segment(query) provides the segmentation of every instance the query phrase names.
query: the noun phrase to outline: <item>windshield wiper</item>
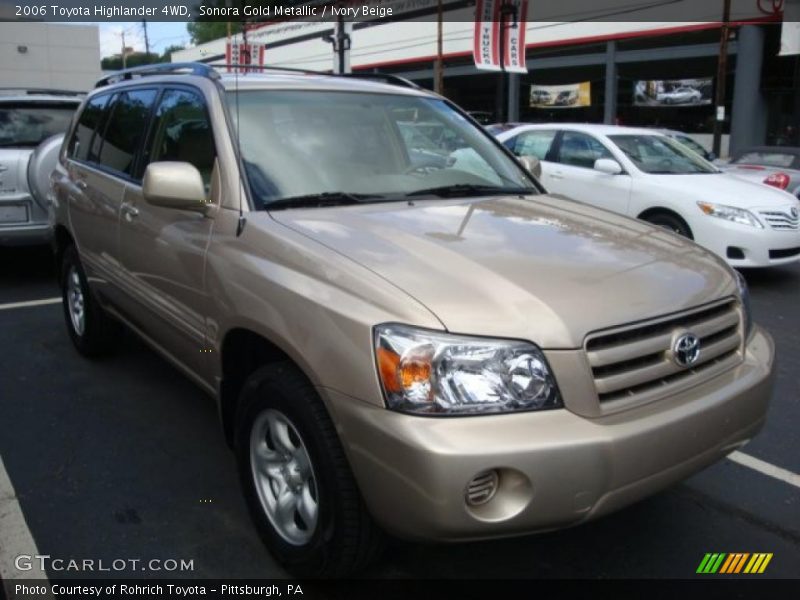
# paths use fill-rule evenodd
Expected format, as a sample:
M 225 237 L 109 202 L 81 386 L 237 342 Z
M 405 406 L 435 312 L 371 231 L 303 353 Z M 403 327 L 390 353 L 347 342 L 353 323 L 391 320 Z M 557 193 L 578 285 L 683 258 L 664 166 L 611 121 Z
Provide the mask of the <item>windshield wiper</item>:
M 360 204 L 373 200 L 380 200 L 383 196 L 372 194 L 364 194 L 341 192 L 323 192 L 325 193 L 311 194 L 282 198 L 265 203 L 265 209 L 269 211 L 290 208 L 309 208 Z
M 429 195 L 444 198 L 449 198 L 463 196 L 504 195 L 528 195 L 536 193 L 536 189 L 531 189 L 519 187 L 500 187 L 484 185 L 470 184 L 451 184 L 453 185 L 442 186 L 423 189 L 404 194 L 408 197 L 423 196 Z

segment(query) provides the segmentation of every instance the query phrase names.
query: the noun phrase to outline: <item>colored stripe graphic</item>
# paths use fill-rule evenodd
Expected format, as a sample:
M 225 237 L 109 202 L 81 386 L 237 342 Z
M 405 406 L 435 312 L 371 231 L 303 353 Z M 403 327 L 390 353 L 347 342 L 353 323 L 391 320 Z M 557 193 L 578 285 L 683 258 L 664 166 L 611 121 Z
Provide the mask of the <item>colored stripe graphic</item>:
M 701 563 L 696 572 L 706 574 L 715 574 L 719 568 L 726 556 L 726 553 L 707 553 Z
M 767 566 L 773 557 L 773 553 L 706 553 L 696 571 L 699 574 L 737 574 L 741 573 L 750 574 L 757 574 L 764 573 Z

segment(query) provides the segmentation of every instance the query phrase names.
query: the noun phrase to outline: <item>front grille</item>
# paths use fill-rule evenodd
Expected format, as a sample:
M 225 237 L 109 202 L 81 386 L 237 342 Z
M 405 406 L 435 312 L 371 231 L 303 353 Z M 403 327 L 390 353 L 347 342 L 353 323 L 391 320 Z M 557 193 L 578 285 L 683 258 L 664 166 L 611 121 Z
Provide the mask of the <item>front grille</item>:
M 769 259 L 779 259 L 792 257 L 800 255 L 800 247 L 795 248 L 773 250 L 769 250 Z
M 738 363 L 741 359 L 740 350 L 742 342 L 740 316 L 737 301 L 729 300 L 722 303 L 607 332 L 592 333 L 587 339 L 585 347 L 599 401 L 604 404 L 620 401 L 631 402 L 652 400 L 711 377 Z M 672 348 L 677 338 L 684 333 L 693 333 L 700 341 L 700 352 L 696 361 L 688 367 L 679 366 L 673 358 Z
M 798 230 L 800 227 L 800 217 L 794 216 L 789 212 L 773 211 L 761 211 L 760 214 L 771 227 L 776 230 Z

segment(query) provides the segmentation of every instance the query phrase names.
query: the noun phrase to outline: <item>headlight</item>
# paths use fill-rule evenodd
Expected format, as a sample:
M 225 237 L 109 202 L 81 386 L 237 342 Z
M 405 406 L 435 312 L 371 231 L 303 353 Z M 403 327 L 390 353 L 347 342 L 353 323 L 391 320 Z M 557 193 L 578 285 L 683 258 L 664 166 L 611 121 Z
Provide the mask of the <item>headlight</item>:
M 745 340 L 749 339 L 750 334 L 753 326 L 751 306 L 748 284 L 744 278 L 738 271 L 734 271 L 736 275 L 738 289 L 743 311 L 744 318 Z
M 476 414 L 551 409 L 563 406 L 554 378 L 540 349 L 529 343 L 517 341 L 464 337 L 418 329 L 401 325 L 382 325 L 375 328 L 375 351 L 379 376 L 388 406 L 398 411 L 431 415 Z
M 737 223 L 763 229 L 763 226 L 752 213 L 746 210 L 724 205 L 702 202 L 697 202 L 698 206 L 704 214 L 720 218 Z

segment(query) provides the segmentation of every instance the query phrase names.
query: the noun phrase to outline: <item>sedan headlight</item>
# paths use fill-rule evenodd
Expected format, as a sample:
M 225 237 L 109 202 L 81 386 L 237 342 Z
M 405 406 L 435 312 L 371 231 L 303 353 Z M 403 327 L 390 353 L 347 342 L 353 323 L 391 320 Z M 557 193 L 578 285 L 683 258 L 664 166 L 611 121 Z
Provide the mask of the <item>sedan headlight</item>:
M 748 284 L 742 275 L 737 271 L 735 271 L 737 285 L 743 312 L 745 336 L 745 340 L 749 339 L 753 326 L 751 306 Z
M 529 343 L 517 341 L 457 336 L 400 325 L 388 324 L 375 327 L 375 354 L 380 379 L 388 407 L 403 412 L 431 415 L 455 415 L 552 409 L 563 406 L 555 380 L 540 349 Z
M 763 226 L 752 213 L 746 210 L 724 205 L 702 202 L 697 202 L 698 206 L 704 214 L 724 219 L 733 222 L 758 228 L 763 228 Z

